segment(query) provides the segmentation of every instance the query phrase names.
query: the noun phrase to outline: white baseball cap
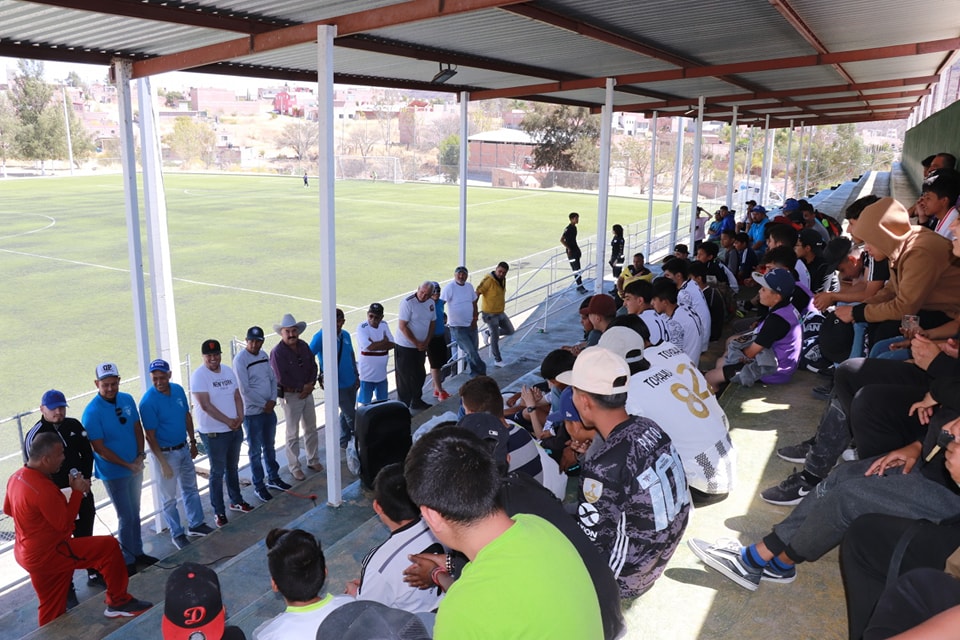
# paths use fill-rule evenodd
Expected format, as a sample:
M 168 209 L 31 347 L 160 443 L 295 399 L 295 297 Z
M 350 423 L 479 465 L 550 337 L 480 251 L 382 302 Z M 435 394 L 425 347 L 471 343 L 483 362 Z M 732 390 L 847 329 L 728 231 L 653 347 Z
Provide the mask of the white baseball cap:
M 599 395 L 613 395 L 627 392 L 630 375 L 630 370 L 624 358 L 610 350 L 603 347 L 589 347 L 579 354 L 571 371 L 563 372 L 556 377 L 558 381 L 581 390 Z

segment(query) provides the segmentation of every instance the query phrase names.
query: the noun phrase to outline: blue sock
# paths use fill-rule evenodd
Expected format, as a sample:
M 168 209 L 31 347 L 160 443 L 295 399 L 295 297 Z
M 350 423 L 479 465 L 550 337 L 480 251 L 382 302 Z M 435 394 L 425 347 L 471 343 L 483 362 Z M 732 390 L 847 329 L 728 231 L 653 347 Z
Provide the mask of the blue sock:
M 789 571 L 794 568 L 794 564 L 788 564 L 781 561 L 775 556 L 769 563 L 773 568 L 782 573 Z
M 767 563 L 758 553 L 756 549 L 756 545 L 749 545 L 751 546 L 745 547 L 741 550 L 741 559 L 749 566 L 756 569 L 762 569 Z

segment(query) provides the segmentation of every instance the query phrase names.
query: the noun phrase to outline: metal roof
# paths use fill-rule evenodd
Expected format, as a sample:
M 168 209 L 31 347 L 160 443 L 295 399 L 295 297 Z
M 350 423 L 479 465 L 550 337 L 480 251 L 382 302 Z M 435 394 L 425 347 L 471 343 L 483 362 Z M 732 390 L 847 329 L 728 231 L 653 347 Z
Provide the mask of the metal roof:
M 703 94 L 710 115 L 724 120 L 738 104 L 740 123 L 758 122 L 770 114 L 772 126 L 786 126 L 791 119 L 815 124 L 904 118 L 930 90 L 960 48 L 960 2 L 953 0 L 702 0 L 695 3 L 661 0 L 324 0 L 0 0 L 0 55 L 107 65 L 115 57 L 132 60 L 134 78 L 177 69 L 305 82 L 316 79 L 317 58 L 314 46 L 317 24 L 336 24 L 335 82 L 470 93 L 470 99 L 519 98 L 583 105 L 597 110 L 603 103 L 605 77 L 615 77 L 615 109 L 687 115 Z M 458 72 L 446 85 L 431 82 L 440 64 L 451 64 Z

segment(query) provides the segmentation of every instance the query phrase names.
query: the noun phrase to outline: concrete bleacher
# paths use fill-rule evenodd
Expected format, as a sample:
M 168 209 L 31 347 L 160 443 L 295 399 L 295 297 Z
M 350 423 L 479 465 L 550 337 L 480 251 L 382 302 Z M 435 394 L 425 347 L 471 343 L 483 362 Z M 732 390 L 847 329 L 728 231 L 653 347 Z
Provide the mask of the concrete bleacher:
M 662 637 L 744 640 L 776 637 L 838 639 L 846 636 L 846 618 L 836 550 L 817 562 L 802 565 L 793 585 L 762 585 L 756 593 L 745 591 L 698 561 L 684 544 L 691 536 L 711 540 L 728 536 L 746 542 L 755 541 L 789 513 L 789 509 L 768 504 L 759 499 L 758 492 L 781 481 L 794 467 L 776 458 L 775 448 L 803 440 L 814 431 L 825 404 L 812 398 L 809 390 L 821 382 L 815 375 L 801 370 L 790 384 L 781 386 L 729 387 L 720 400 L 728 417 L 738 457 L 736 489 L 725 499 L 695 508 L 682 543 L 654 588 L 627 608 L 628 638 Z M 159 638 L 165 581 L 170 569 L 185 561 L 202 562 L 218 569 L 230 624 L 238 625 L 249 635 L 260 623 L 284 610 L 282 599 L 271 591 L 263 538 L 272 527 L 302 527 L 320 537 L 328 562 L 328 589 L 340 594 L 346 581 L 358 577 L 363 555 L 388 534 L 371 509 L 370 496 L 344 467 L 344 498 L 342 506 L 332 507 L 295 495 L 281 495 L 248 514 L 230 513 L 230 525 L 178 552 L 171 546 L 166 532 L 146 538 L 146 552 L 164 556 L 159 564 L 131 578 L 130 592 L 155 603 L 155 608 L 134 620 L 111 620 L 103 617 L 102 594 L 81 588 L 81 606 L 41 629 L 36 628 L 36 601 L 28 584 L 19 593 L 0 596 L 6 614 L 0 617 L 6 636 L 47 640 L 103 638 Z M 532 380 L 543 356 L 554 347 L 577 342 L 581 332 L 576 309 L 581 296 L 569 289 L 542 305 L 551 309 L 545 333 L 528 320 L 503 344 L 509 367 L 489 370 L 505 390 L 517 390 L 521 381 Z M 326 495 L 325 474 L 313 474 L 294 488 L 299 496 Z M 456 397 L 414 417 L 414 428 L 436 413 L 456 409 Z M 540 594 L 531 600 L 531 616 L 538 610 L 549 612 L 548 595 Z M 701 359 L 700 368 L 709 368 L 721 349 L 717 344 Z M 465 378 L 455 378 L 444 385 L 453 392 Z
M 873 194 L 882 197 L 891 196 L 891 172 L 881 171 L 868 171 L 858 178 L 846 181 L 834 188 L 822 190 L 809 200 L 817 210 L 839 221 L 843 222 L 845 210 L 855 201 L 864 196 Z

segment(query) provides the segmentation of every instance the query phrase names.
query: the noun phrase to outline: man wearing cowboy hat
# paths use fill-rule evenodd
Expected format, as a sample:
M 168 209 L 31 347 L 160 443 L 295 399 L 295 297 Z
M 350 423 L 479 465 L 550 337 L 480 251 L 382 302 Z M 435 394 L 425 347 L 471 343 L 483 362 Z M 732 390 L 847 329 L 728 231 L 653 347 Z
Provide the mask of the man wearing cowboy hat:
M 288 467 L 295 480 L 300 481 L 306 479 L 299 461 L 300 445 L 299 429 L 302 423 L 308 469 L 318 472 L 324 470 L 319 461 L 316 413 L 313 392 L 318 376 L 318 366 L 308 344 L 298 337 L 306 328 L 306 322 L 297 322 L 292 314 L 286 313 L 279 324 L 274 324 L 274 330 L 281 336 L 281 341 L 271 350 L 270 361 L 278 382 L 278 398 L 285 415 L 286 429 L 286 451 Z

